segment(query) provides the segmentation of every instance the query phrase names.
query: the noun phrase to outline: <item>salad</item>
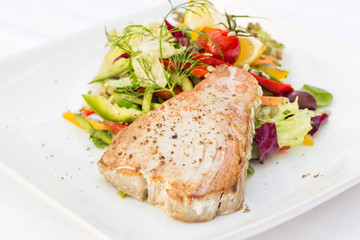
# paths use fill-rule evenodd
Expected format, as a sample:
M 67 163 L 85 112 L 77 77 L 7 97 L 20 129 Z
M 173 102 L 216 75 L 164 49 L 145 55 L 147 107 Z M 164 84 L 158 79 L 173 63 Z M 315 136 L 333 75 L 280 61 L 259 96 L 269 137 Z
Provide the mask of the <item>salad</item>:
M 91 89 L 83 96 L 84 104 L 78 113 L 66 112 L 63 117 L 86 131 L 97 148 L 107 147 L 112 141 L 113 136 L 125 128 L 139 117 L 159 107 L 163 102 L 184 91 L 192 89 L 218 66 L 223 64 L 237 66 L 248 72 L 257 80 L 263 91 L 261 111 L 255 117 L 256 134 L 253 142 L 252 159 L 262 162 L 278 151 L 282 151 L 301 144 L 312 146 L 314 134 L 328 118 L 328 114 L 318 109 L 329 105 L 332 101 L 332 95 L 323 89 L 307 84 L 295 91 L 292 86 L 284 82 L 290 72 L 283 68 L 281 62 L 284 45 L 275 40 L 257 23 L 250 23 L 246 26 L 237 26 L 237 18 L 249 18 L 249 16 L 221 13 L 207 0 L 194 0 L 176 6 L 170 5 L 171 9 L 162 21 L 143 25 L 132 24 L 121 30 L 114 29 L 106 32 L 108 50 L 97 74 L 91 82 Z M 248 173 L 254 172 L 250 165 Z

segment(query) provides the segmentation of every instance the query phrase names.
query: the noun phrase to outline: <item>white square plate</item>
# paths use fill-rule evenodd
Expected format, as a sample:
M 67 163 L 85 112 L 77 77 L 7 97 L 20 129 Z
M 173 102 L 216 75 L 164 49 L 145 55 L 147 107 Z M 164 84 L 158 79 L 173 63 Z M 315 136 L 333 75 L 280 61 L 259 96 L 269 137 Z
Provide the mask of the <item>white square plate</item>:
M 296 88 L 300 88 L 305 83 L 323 88 L 334 94 L 334 101 L 329 109 L 332 113 L 329 120 L 314 137 L 315 143 L 313 147 L 299 146 L 277 154 L 263 164 L 252 163 L 256 171 L 255 175 L 248 178 L 245 193 L 245 201 L 251 211 L 246 213 L 239 211 L 228 216 L 218 217 L 211 222 L 193 224 L 183 223 L 172 219 L 155 207 L 130 198 L 120 199 L 115 188 L 106 182 L 97 170 L 96 163 L 103 152 L 94 147 L 84 132 L 62 119 L 61 114 L 69 109 L 73 110 L 81 106 L 81 93 L 85 93 L 88 87 L 88 83 L 96 73 L 106 51 L 104 47 L 105 41 L 104 26 L 99 26 L 0 61 L 1 82 L 0 87 L 0 105 L 2 114 L 0 120 L 0 169 L 12 172 L 13 176 L 26 182 L 32 190 L 40 192 L 45 201 L 49 202 L 88 226 L 90 230 L 104 237 L 132 239 L 213 239 L 237 237 L 248 237 L 292 218 L 340 193 L 346 189 L 358 183 L 360 178 L 360 164 L 356 150 L 360 145 L 360 128 L 357 122 L 360 117 L 358 92 L 360 88 L 356 58 L 360 55 L 360 51 L 315 35 L 266 15 L 272 20 L 260 20 L 264 28 L 285 45 L 284 66 L 291 71 L 288 80 Z M 137 23 L 145 23 L 160 19 L 170 9 L 167 5 L 160 9 L 150 9 L 131 16 L 125 16 L 107 24 L 108 30 L 113 27 L 122 28 L 131 20 Z M 266 16 L 233 0 L 223 4 L 230 13 Z M 301 177 L 310 172 L 308 178 Z M 312 177 L 320 172 L 319 178 Z

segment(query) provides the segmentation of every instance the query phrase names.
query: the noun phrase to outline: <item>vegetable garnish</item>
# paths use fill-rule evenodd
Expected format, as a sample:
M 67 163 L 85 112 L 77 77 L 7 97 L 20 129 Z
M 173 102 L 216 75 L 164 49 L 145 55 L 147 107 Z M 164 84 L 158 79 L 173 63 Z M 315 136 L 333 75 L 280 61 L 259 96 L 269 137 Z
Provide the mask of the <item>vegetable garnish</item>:
M 259 155 L 257 159 L 256 160 L 262 161 L 267 158 L 271 155 L 279 151 L 279 145 L 277 140 L 277 136 L 276 127 L 274 123 L 264 123 L 260 128 L 256 129 L 256 134 L 254 140 L 259 150 Z
M 128 195 L 120 191 L 118 191 L 118 195 L 123 198 L 123 199 L 127 197 Z
M 165 21 L 165 25 L 166 25 L 168 30 L 170 31 L 174 38 L 176 38 L 177 42 L 181 45 L 186 47 L 190 45 L 190 43 L 189 39 L 184 32 L 183 32 L 179 29 L 175 27 L 166 20 Z
M 113 64 L 117 61 L 122 58 L 125 58 L 126 59 L 130 57 L 130 55 L 126 53 L 125 53 L 123 54 L 122 54 L 114 59 Z
M 332 94 L 320 88 L 305 84 L 302 88 L 302 90 L 309 92 L 316 100 L 317 106 L 319 107 L 323 107 L 327 106 L 331 104 L 333 98 Z
M 284 101 L 284 97 L 277 97 L 267 96 L 263 96 L 261 99 L 262 105 L 269 105 L 276 106 Z
M 315 139 L 311 137 L 328 118 L 327 114 L 321 112 L 318 108 L 327 106 L 332 102 L 333 96 L 325 90 L 307 84 L 299 91 L 283 81 L 289 74 L 281 62 L 284 45 L 275 40 L 257 23 L 250 23 L 246 26 L 240 27 L 235 20 L 240 17 L 250 17 L 245 15 L 222 14 L 208 0 L 194 0 L 174 6 L 170 3 L 171 8 L 161 22 L 142 25 L 133 23 L 120 31 L 114 30 L 106 32 L 109 49 L 97 74 L 91 82 L 92 88 L 88 93 L 83 95 L 85 102 L 79 113 L 63 113 L 64 118 L 85 130 L 96 146 L 102 148 L 111 143 L 112 136 L 125 128 L 139 117 L 157 108 L 164 102 L 182 92 L 192 89 L 219 65 L 239 66 L 251 74 L 262 88 L 264 94 L 260 111 L 255 117 L 256 136 L 253 142 L 253 159 L 263 161 L 280 150 L 288 149 L 292 146 L 303 144 L 311 147 Z M 172 12 L 176 14 L 179 23 L 172 22 L 171 17 Z M 251 174 L 255 171 L 249 166 L 247 173 Z M 100 121 L 92 120 L 100 117 Z
M 248 176 L 254 174 L 255 172 L 254 168 L 250 165 L 249 165 L 247 170 L 247 174 Z
M 291 101 L 289 102 L 294 102 L 297 98 L 299 106 L 300 109 L 304 109 L 306 108 L 310 110 L 316 110 L 317 106 L 317 103 L 315 99 L 310 93 L 303 91 L 294 91 L 286 95 L 286 97 Z
M 255 74 L 251 74 L 255 77 L 259 84 L 260 85 L 273 92 L 274 94 L 279 95 L 283 95 L 294 91 L 294 89 L 289 85 L 279 82 L 269 79 L 259 76 Z
M 311 120 L 311 124 L 312 128 L 308 133 L 308 134 L 313 135 L 317 132 L 320 126 L 328 119 L 328 115 L 325 113 L 321 114 L 323 115 L 312 117 Z
M 281 64 L 280 64 L 278 59 L 272 56 L 263 56 L 265 57 L 261 57 L 256 60 L 252 65 L 255 66 L 263 64 L 268 64 L 272 65 L 276 67 L 281 67 Z
M 218 29 L 207 29 L 203 32 L 209 37 L 200 37 L 197 42 L 204 51 L 213 55 L 215 59 L 218 59 L 231 64 L 235 63 L 238 58 L 240 54 L 240 43 L 237 37 L 235 32 L 231 32 L 228 30 L 223 30 L 216 28 Z M 220 48 L 221 52 L 217 49 Z
M 284 46 L 282 43 L 279 43 L 275 40 L 271 38 L 271 35 L 263 30 L 259 23 L 254 24 L 250 23 L 247 27 L 247 31 L 251 34 L 256 36 L 259 37 L 260 41 L 266 46 L 266 49 L 263 54 L 268 56 L 272 56 L 279 60 L 283 59 L 282 58 L 283 53 L 282 53 Z

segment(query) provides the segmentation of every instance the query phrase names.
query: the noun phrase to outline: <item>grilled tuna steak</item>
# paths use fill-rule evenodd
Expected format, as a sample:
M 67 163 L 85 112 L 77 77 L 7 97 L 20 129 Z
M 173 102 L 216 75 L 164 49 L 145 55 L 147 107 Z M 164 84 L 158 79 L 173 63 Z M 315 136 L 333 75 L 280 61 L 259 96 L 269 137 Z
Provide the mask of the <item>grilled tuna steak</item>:
M 184 221 L 191 222 L 208 221 L 219 215 L 229 214 L 239 209 L 242 205 L 248 164 L 251 153 L 251 145 L 254 133 L 254 116 L 260 105 L 261 89 L 254 78 L 248 73 L 239 68 L 222 65 L 215 70 L 212 74 L 196 86 L 194 90 L 185 91 L 164 103 L 157 109 L 141 117 L 119 133 L 114 139 L 109 148 L 98 163 L 99 170 L 104 177 L 121 191 L 135 198 L 159 206 L 175 218 Z

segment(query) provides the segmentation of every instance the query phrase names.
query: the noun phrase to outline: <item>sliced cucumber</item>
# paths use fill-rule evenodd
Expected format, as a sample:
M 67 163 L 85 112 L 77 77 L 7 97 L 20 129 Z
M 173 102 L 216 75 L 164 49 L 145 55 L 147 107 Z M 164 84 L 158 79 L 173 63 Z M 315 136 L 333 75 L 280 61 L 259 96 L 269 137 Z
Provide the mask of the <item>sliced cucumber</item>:
M 79 114 L 75 114 L 74 117 L 75 122 L 83 129 L 88 133 L 90 134 L 91 129 L 93 129 L 93 128 L 92 124 L 88 121 L 82 116 Z
M 115 104 L 115 105 L 111 104 L 111 103 L 108 99 L 103 96 L 93 95 L 82 95 L 85 100 L 94 111 L 101 117 L 105 120 L 113 122 L 131 122 L 143 114 L 142 111 L 132 108 L 128 109 L 124 107 L 120 107 Z

